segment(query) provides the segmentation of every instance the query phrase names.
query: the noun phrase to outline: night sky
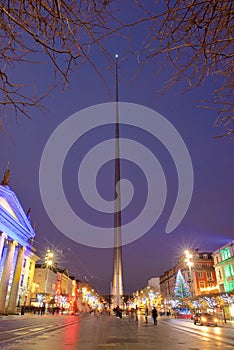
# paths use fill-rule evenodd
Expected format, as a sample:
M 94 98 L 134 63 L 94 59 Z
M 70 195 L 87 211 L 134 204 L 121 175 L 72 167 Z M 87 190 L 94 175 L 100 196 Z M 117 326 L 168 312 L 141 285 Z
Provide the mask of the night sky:
M 178 227 L 170 234 L 165 234 L 165 228 L 177 195 L 177 179 L 176 170 L 171 158 L 164 146 L 145 131 L 120 125 L 120 133 L 123 137 L 132 138 L 143 144 L 152 151 L 160 162 L 165 174 L 167 183 L 167 197 L 164 209 L 159 219 L 149 232 L 134 242 L 123 247 L 123 273 L 125 293 L 130 293 L 144 286 L 149 278 L 158 276 L 175 264 L 178 257 L 185 248 L 198 248 L 205 251 L 212 251 L 233 239 L 234 216 L 233 211 L 234 189 L 234 170 L 233 141 L 227 138 L 219 139 L 213 137 L 222 131 L 213 127 L 217 116 L 217 112 L 199 107 L 204 99 L 210 99 L 214 84 L 211 79 L 203 86 L 182 94 L 186 82 L 179 82 L 162 96 L 157 92 L 165 83 L 171 71 L 171 67 L 165 67 L 156 75 L 156 71 L 163 61 L 152 62 L 144 66 L 135 77 L 134 73 L 138 70 L 137 56 L 133 55 L 123 60 L 120 58 L 125 55 L 126 43 L 122 37 L 108 43 L 111 54 L 119 53 L 119 79 L 120 101 L 134 103 L 148 107 L 158 112 L 171 122 L 183 139 L 190 153 L 194 171 L 194 188 L 191 203 L 186 215 Z M 36 230 L 35 246 L 42 257 L 47 247 L 55 247 L 58 251 L 57 259 L 60 266 L 69 270 L 70 274 L 90 283 L 102 293 L 109 293 L 112 276 L 112 249 L 93 248 L 82 245 L 69 239 L 56 228 L 50 220 L 43 206 L 39 189 L 39 168 L 42 152 L 49 137 L 59 124 L 74 113 L 93 105 L 114 101 L 115 91 L 115 78 L 113 70 L 106 67 L 94 50 L 91 55 L 107 84 L 108 89 L 95 71 L 88 63 L 84 63 L 78 70 L 73 72 L 69 87 L 63 92 L 56 90 L 46 100 L 47 111 L 43 113 L 35 109 L 31 115 L 31 120 L 21 117 L 15 121 L 13 112 L 4 124 L 10 135 L 2 132 L 0 140 L 0 174 L 2 178 L 8 161 L 11 169 L 10 185 L 20 200 L 24 209 L 32 208 L 31 218 Z M 114 135 L 114 125 L 89 133 L 72 147 L 64 163 L 63 176 L 64 187 L 68 201 L 76 213 L 81 213 L 85 219 L 99 220 L 104 227 L 110 227 L 112 223 L 112 215 L 107 215 L 94 217 L 88 208 L 82 207 L 77 186 L 77 178 L 78 166 L 82 158 L 93 145 Z M 130 221 L 141 211 L 146 198 L 147 184 L 143 172 L 130 162 L 121 161 L 121 174 L 132 182 L 135 192 L 133 202 L 123 216 L 124 223 Z M 23 76 L 31 89 L 35 85 L 41 90 L 49 74 L 46 66 L 36 69 L 32 66 L 15 67 L 13 73 L 17 80 Z M 98 190 L 107 200 L 113 199 L 113 176 L 114 162 L 108 162 L 100 171 L 97 178 Z M 140 34 L 137 40 L 141 40 Z

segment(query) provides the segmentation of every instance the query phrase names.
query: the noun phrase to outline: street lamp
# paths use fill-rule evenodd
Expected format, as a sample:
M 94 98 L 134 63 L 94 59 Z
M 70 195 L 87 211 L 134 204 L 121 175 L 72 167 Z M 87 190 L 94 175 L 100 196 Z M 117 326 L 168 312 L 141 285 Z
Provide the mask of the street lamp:
M 189 269 L 190 281 L 191 284 L 190 287 L 192 295 L 193 295 L 193 287 L 192 272 L 192 267 L 194 264 L 192 260 L 193 256 L 187 249 L 184 253 L 185 253 L 185 261 Z
M 44 290 L 45 295 L 47 291 L 48 277 L 48 269 L 53 266 L 54 262 L 53 260 L 54 254 L 50 249 L 47 249 L 47 251 L 45 257 L 46 274 Z
M 53 264 L 53 259 L 54 255 L 53 252 L 50 251 L 50 249 L 47 249 L 47 252 L 45 257 L 45 261 L 46 267 L 52 266 Z

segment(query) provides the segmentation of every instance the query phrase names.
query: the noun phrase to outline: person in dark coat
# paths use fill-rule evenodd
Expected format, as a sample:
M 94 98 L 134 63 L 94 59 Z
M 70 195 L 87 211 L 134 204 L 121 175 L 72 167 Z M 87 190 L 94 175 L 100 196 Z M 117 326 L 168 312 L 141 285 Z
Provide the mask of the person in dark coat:
M 156 307 L 154 307 L 152 311 L 152 316 L 154 321 L 154 325 L 157 325 L 157 321 L 158 313 Z
M 145 322 L 148 323 L 148 316 L 149 314 L 148 307 L 146 307 L 145 312 Z

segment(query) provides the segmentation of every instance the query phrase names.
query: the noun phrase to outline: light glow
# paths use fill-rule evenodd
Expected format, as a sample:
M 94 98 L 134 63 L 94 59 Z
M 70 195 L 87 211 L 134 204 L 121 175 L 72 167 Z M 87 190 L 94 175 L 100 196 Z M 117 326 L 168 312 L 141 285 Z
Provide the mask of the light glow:
M 202 288 L 200 288 L 200 291 L 203 292 L 209 292 L 214 290 L 218 290 L 218 288 L 219 290 L 218 285 L 214 286 L 210 286 Z

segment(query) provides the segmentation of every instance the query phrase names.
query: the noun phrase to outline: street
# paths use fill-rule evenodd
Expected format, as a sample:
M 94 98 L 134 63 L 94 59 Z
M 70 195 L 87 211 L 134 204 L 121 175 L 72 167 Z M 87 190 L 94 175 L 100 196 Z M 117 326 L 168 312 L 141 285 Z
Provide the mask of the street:
M 147 349 L 184 350 L 199 350 L 232 349 L 234 346 L 234 341 L 233 326 L 225 325 L 221 325 L 218 327 L 195 326 L 191 320 L 185 320 L 162 317 L 159 317 L 157 326 L 154 326 L 150 316 L 148 324 L 144 323 L 144 317 L 140 316 L 137 323 L 134 317 L 128 316 L 121 319 L 111 316 L 106 315 L 82 314 L 81 316 L 61 315 L 31 315 L 8 317 L 4 317 L 0 319 L 0 349 L 29 350 L 37 350 L 41 349 L 48 350 L 53 349 L 60 350 L 69 349 L 89 350 L 113 349 L 136 350 Z

